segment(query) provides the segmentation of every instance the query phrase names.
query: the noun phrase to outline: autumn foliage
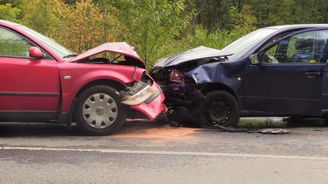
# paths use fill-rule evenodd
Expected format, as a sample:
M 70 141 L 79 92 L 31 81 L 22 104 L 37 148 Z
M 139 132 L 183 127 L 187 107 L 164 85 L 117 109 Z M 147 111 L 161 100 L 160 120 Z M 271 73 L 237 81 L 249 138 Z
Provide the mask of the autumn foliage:
M 284 0 L 280 1 L 272 0 L 174 0 L 0 0 L 0 19 L 9 20 L 23 24 L 48 36 L 75 52 L 79 53 L 105 42 L 124 41 L 134 46 L 142 58 L 146 60 L 149 66 L 158 59 L 163 56 L 201 45 L 218 48 L 218 50 L 241 36 L 259 27 L 281 24 L 304 23 L 323 23 L 328 21 L 328 4 L 323 0 L 310 1 L 302 0 Z

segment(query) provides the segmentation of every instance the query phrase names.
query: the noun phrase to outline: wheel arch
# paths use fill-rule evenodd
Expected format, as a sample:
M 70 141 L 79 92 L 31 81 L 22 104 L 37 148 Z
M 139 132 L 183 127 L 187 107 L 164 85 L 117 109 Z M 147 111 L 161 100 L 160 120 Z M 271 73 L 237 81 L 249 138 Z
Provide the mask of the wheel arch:
M 71 121 L 75 121 L 73 116 L 75 109 L 77 100 L 80 94 L 85 90 L 92 87 L 92 86 L 101 85 L 106 85 L 112 87 L 118 91 L 120 91 L 124 89 L 125 87 L 125 85 L 121 83 L 114 80 L 108 79 L 99 79 L 92 81 L 82 86 L 78 91 L 74 97 L 73 100 L 72 104 L 70 108 L 70 112 L 69 113 L 72 118 L 71 117 Z
M 220 90 L 225 91 L 231 94 L 236 98 L 239 103 L 240 103 L 240 99 L 234 90 L 228 86 L 224 84 L 220 83 L 204 83 L 206 84 L 202 84 L 200 88 L 201 92 L 205 95 L 209 93 L 210 92 L 217 90 Z
M 114 80 L 108 79 L 99 79 L 92 81 L 84 85 L 79 89 L 74 98 L 77 98 L 84 90 L 89 88 L 93 86 L 100 85 L 107 85 L 114 88 L 119 91 L 124 89 L 125 85 L 121 83 Z

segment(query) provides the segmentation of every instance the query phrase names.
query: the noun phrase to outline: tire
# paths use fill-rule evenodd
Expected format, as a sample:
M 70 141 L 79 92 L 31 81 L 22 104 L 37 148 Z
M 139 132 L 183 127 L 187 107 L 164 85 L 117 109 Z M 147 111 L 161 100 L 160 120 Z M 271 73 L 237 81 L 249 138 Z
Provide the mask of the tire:
M 224 91 L 212 91 L 206 95 L 206 100 L 201 104 L 200 119 L 200 126 L 204 128 L 218 128 L 219 126 L 230 127 L 237 127 L 240 117 L 239 104 L 235 97 L 229 93 Z
M 111 87 L 104 85 L 97 85 L 89 88 L 83 91 L 78 97 L 76 107 L 74 113 L 74 117 L 77 123 L 79 130 L 85 134 L 90 135 L 100 136 L 113 134 L 118 131 L 126 120 L 127 111 L 127 107 L 120 103 L 118 91 Z

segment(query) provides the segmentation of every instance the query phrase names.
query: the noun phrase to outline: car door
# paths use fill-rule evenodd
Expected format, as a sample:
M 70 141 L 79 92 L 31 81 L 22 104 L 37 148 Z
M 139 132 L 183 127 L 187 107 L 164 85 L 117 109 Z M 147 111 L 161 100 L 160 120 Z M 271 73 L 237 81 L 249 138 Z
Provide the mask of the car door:
M 23 36 L 13 31 L 3 27 L 0 27 L 0 120 L 25 120 L 47 120 L 55 117 L 58 107 L 60 87 L 59 86 L 59 75 L 57 62 L 44 52 L 45 56 L 42 58 L 33 58 L 29 57 L 29 50 L 31 46 L 37 46 Z
M 324 71 L 326 64 L 324 51 L 327 43 L 328 35 L 328 30 L 313 30 L 311 31 L 305 31 L 290 35 L 283 38 L 267 48 L 259 54 L 260 64 L 251 64 L 246 68 L 244 86 L 243 84 L 246 108 L 251 111 L 264 115 L 304 115 L 315 116 L 321 114 L 322 104 L 322 83 Z

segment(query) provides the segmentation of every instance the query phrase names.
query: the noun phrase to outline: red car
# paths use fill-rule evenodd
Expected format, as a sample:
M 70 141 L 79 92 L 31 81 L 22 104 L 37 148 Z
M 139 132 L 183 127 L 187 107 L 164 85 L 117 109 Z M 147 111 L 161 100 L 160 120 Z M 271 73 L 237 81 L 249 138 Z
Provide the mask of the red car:
M 127 118 L 131 118 L 132 114 L 143 114 L 154 120 L 165 108 L 163 104 L 164 96 L 160 88 L 145 71 L 145 64 L 135 51 L 133 47 L 124 42 L 116 43 L 105 43 L 78 56 L 54 41 L 24 26 L 6 21 L 0 20 L 0 121 L 13 122 L 37 122 L 52 121 L 66 123 L 69 127 L 72 122 L 76 122 L 78 127 L 85 133 L 93 135 L 108 135 L 118 130 Z M 107 54 L 116 57 L 108 60 Z

